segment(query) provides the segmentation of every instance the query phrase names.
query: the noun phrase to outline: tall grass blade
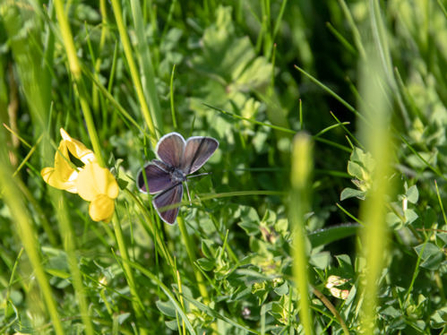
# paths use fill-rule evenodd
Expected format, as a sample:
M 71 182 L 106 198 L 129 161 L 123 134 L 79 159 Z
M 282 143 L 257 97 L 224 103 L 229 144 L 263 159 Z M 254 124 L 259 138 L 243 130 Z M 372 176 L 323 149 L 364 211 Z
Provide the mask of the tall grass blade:
M 10 165 L 7 152 L 5 146 L 0 146 L 0 163 L 2 167 L 0 170 L 0 183 L 2 186 L 3 198 L 8 207 L 14 219 L 15 230 L 19 236 L 32 267 L 35 276 L 39 285 L 43 299 L 45 302 L 46 308 L 51 318 L 55 334 L 64 334 L 63 327 L 61 321 L 49 282 L 44 269 L 42 260 L 39 253 L 40 246 L 36 237 L 36 233 L 33 228 L 33 224 L 30 218 L 30 214 L 27 210 L 23 200 L 24 199 L 17 186 L 21 181 L 11 177 L 13 172 Z M 4 131 L 0 131 L 0 139 L 2 143 L 5 143 Z
M 133 83 L 134 84 L 138 99 L 140 103 L 144 119 L 148 127 L 151 137 L 151 143 L 154 149 L 157 142 L 158 134 L 155 127 L 155 123 L 152 117 L 139 75 L 135 61 L 133 57 L 134 52 L 131 46 L 129 37 L 127 33 L 127 29 L 124 23 L 123 15 L 121 5 L 119 0 L 111 0 L 116 22 L 123 47 L 125 55 L 129 68 Z
M 62 38 L 68 59 L 71 73 L 76 83 L 77 93 L 82 109 L 89 135 L 95 155 L 99 165 L 103 167 L 106 165 L 102 155 L 101 146 L 91 110 L 89 104 L 89 100 L 82 74 L 81 66 L 77 54 L 76 49 L 67 16 L 64 9 L 64 5 L 61 0 L 55 0 L 54 4 L 60 28 Z
M 359 251 L 365 259 L 365 276 L 362 281 L 361 293 L 363 298 L 361 309 L 361 318 L 362 332 L 371 335 L 376 333 L 377 311 L 379 291 L 379 284 L 387 253 L 389 233 L 386 221 L 386 200 L 392 190 L 390 178 L 392 172 L 393 144 L 390 129 L 391 115 L 386 103 L 387 97 L 382 85 L 386 82 L 385 70 L 379 60 L 379 56 L 374 52 L 369 52 L 367 61 L 361 64 L 362 75 L 361 90 L 365 103 L 362 107 L 367 122 L 363 121 L 360 126 L 361 136 L 366 148 L 372 155 L 376 164 L 371 177 L 374 182 L 364 203 L 361 204 L 360 213 L 360 219 L 365 225 L 361 234 L 362 245 Z
M 146 99 L 148 103 L 155 129 L 160 132 L 163 132 L 163 116 L 160 105 L 155 81 L 155 74 L 151 52 L 145 31 L 144 19 L 142 15 L 143 11 L 140 0 L 130 0 L 132 15 L 134 21 L 137 47 L 136 54 L 139 60 L 140 74 L 142 85 Z M 156 22 L 152 25 L 156 27 Z
M 292 155 L 291 183 L 292 187 L 290 197 L 289 212 L 289 216 L 293 232 L 293 246 L 294 248 L 293 271 L 295 281 L 299 294 L 299 303 L 300 319 L 306 335 L 313 335 L 313 324 L 312 320 L 309 296 L 308 257 L 306 253 L 305 232 L 306 221 L 305 216 L 310 210 L 310 182 L 313 169 L 313 163 L 312 150 L 313 144 L 310 136 L 303 132 L 296 135 L 293 142 Z

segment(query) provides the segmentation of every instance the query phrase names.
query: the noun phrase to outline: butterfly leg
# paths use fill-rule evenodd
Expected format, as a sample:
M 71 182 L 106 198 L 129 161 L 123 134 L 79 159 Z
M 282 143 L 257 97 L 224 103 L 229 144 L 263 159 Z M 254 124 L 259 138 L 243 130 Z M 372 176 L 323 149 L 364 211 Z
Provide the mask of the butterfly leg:
M 190 204 L 191 207 L 192 205 L 192 201 L 190 195 L 187 181 L 185 181 L 185 184 L 187 192 L 188 197 Z

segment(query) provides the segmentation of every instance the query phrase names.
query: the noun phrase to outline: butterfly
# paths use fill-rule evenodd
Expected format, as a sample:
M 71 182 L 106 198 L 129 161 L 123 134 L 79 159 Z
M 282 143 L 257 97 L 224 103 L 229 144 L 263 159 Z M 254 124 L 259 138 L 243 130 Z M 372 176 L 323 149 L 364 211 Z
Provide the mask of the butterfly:
M 179 133 L 173 132 L 163 136 L 156 145 L 156 153 L 159 159 L 154 159 L 138 172 L 136 182 L 139 191 L 147 194 L 147 186 L 150 194 L 156 194 L 152 201 L 153 205 L 161 219 L 168 224 L 174 224 L 179 212 L 179 206 L 172 206 L 180 203 L 183 195 L 183 182 L 187 182 L 187 176 L 199 170 L 213 154 L 219 146 L 219 142 L 215 139 L 210 137 L 198 136 L 191 137 L 186 140 Z

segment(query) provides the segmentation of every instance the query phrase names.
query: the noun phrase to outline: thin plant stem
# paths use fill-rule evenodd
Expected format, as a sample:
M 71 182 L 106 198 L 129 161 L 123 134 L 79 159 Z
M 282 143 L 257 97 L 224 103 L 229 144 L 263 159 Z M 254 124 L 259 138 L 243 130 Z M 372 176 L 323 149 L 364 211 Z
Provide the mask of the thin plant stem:
M 208 303 L 209 299 L 208 292 L 206 287 L 204 283 L 204 279 L 200 271 L 197 270 L 195 264 L 196 258 L 193 245 L 191 240 L 187 232 L 185 222 L 180 216 L 176 219 L 182 236 L 184 241 L 187 253 L 193 268 L 196 279 L 200 294 L 204 299 L 205 303 Z
M 350 334 L 349 330 L 340 314 L 339 313 L 332 303 L 327 299 L 325 295 L 314 287 L 312 287 L 312 291 L 314 295 L 318 297 L 323 304 L 329 309 L 339 322 L 342 328 L 345 335 L 349 335 Z
M 176 68 L 175 64 L 174 64 L 171 75 L 170 86 L 170 98 L 171 112 L 173 125 L 174 129 L 177 129 L 177 124 L 175 111 L 174 96 L 174 82 L 175 66 Z
M 101 23 L 101 33 L 100 40 L 97 53 L 97 56 L 94 67 L 94 76 L 97 81 L 99 81 L 102 61 L 102 52 L 109 33 L 106 0 L 100 0 L 99 3 L 100 11 L 102 20 Z M 96 85 L 92 85 L 92 102 L 93 108 L 95 112 L 99 113 L 100 109 L 100 100 L 99 89 Z M 103 106 L 102 118 L 104 123 L 107 124 L 108 122 L 108 117 L 107 108 L 103 108 L 106 106 Z M 101 100 L 102 103 L 105 100 Z
M 137 67 L 133 58 L 133 53 L 130 42 L 127 32 L 126 27 L 124 23 L 121 6 L 119 0 L 111 0 L 116 22 L 120 36 L 124 51 L 126 59 L 128 63 L 129 68 L 133 83 L 141 106 L 142 112 L 150 134 L 151 142 L 152 146 L 155 148 L 157 140 L 154 123 L 144 93 L 137 68 Z
M 200 294 L 203 299 L 203 301 L 207 306 L 210 302 L 208 292 L 203 275 L 197 267 L 195 261 L 196 263 L 196 256 L 194 247 L 192 241 L 189 236 L 186 227 L 185 223 L 182 217 L 178 217 L 177 220 L 178 225 L 185 244 L 188 256 L 190 260 L 194 273 Z M 212 323 L 211 326 L 213 329 L 216 335 L 218 331 L 217 327 L 217 323 Z
M 115 212 L 112 219 L 112 223 L 115 234 L 116 239 L 121 257 L 124 261 L 123 264 L 123 268 L 129 287 L 132 298 L 132 305 L 134 309 L 137 319 L 140 320 L 143 318 L 143 311 L 142 304 L 138 292 L 133 274 L 127 249 L 120 223 Z M 140 334 L 146 334 L 146 329 L 143 327 L 139 328 Z
M 72 282 L 81 315 L 82 321 L 85 327 L 85 333 L 89 335 L 95 334 L 89 313 L 89 305 L 86 297 L 82 279 L 82 275 L 79 266 L 76 255 L 76 250 L 75 237 L 65 203 L 64 197 L 59 195 L 60 191 L 51 189 L 50 191 L 50 195 L 55 208 L 55 212 L 58 213 L 58 222 L 65 251 L 66 252 L 69 266 L 72 277 Z
M 158 250 L 166 261 L 167 261 L 169 265 L 172 269 L 176 268 L 174 261 L 167 247 L 162 238 L 162 234 L 158 230 L 153 224 L 148 224 L 149 229 L 157 246 Z M 132 202 L 134 202 L 141 211 L 146 222 L 152 223 L 152 221 L 148 212 L 146 208 L 133 193 L 126 189 L 125 191 L 126 195 L 130 198 Z
M 68 58 L 70 71 L 75 81 L 78 95 L 87 128 L 94 152 L 99 165 L 103 167 L 105 166 L 101 151 L 101 147 L 88 101 L 86 88 L 85 88 L 82 76 L 81 66 L 78 57 L 76 53 L 76 49 L 71 31 L 66 14 L 64 10 L 64 6 L 62 0 L 55 0 L 54 2 L 56 13 L 60 28 L 62 38 L 67 55 Z
M 130 6 L 135 29 L 134 30 L 136 41 L 135 53 L 139 63 L 140 75 L 142 86 L 149 108 L 150 113 L 155 129 L 158 133 L 163 130 L 163 117 L 158 96 L 157 87 L 154 79 L 155 77 L 155 69 L 157 66 L 157 62 L 155 59 L 155 67 L 153 64 L 153 58 L 151 52 L 150 43 L 147 43 L 147 39 L 144 20 L 142 13 L 143 13 L 146 6 L 140 4 L 140 0 L 129 0 Z M 158 36 L 157 25 L 156 11 L 151 10 L 150 15 L 151 24 L 154 29 L 153 34 Z
M 176 311 L 180 315 L 186 326 L 190 334 L 196 334 L 187 316 L 185 311 L 182 306 L 177 300 L 173 294 L 171 288 L 169 288 L 156 276 L 147 269 L 140 265 L 140 264 L 128 261 L 128 262 L 124 261 L 140 272 L 145 276 L 155 283 L 165 294 L 173 305 Z

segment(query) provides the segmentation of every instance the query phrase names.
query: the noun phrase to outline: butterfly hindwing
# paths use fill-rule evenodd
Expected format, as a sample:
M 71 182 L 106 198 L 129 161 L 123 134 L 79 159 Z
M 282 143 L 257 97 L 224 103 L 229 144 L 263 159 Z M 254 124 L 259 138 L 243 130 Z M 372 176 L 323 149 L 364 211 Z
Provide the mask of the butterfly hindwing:
M 137 178 L 137 184 L 138 188 L 141 192 L 146 193 L 154 194 L 167 189 L 174 185 L 171 179 L 171 175 L 169 171 L 167 166 L 158 160 L 154 160 L 148 164 L 138 173 Z M 146 182 L 144 178 L 143 172 L 146 176 Z M 147 192 L 147 185 L 149 188 L 149 192 Z
M 182 198 L 183 192 L 183 187 L 182 183 L 178 183 L 178 184 L 166 190 L 155 196 L 152 202 L 155 208 L 161 219 L 165 222 L 169 224 L 173 224 L 177 217 L 179 210 L 179 206 Z M 169 206 L 173 206 L 172 208 Z

